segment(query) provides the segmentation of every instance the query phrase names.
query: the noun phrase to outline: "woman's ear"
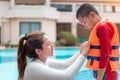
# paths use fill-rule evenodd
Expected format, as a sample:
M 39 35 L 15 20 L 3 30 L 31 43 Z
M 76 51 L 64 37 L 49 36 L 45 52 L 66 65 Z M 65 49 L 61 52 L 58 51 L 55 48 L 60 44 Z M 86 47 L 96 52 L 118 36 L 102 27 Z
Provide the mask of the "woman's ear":
M 35 52 L 37 55 L 40 55 L 41 51 L 41 49 L 37 49 L 36 47 Z

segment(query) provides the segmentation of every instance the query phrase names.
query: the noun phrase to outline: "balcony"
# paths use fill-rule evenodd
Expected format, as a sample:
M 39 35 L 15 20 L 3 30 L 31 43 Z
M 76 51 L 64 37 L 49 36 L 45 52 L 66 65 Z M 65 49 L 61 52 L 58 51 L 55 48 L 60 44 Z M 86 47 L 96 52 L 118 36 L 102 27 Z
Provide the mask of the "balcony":
M 100 15 L 104 18 L 109 19 L 115 22 L 116 23 L 120 23 L 120 17 L 119 19 L 120 13 L 100 13 Z
M 6 10 L 4 14 L 4 18 L 43 18 L 54 19 L 58 19 L 59 17 L 59 12 L 54 8 L 48 6 L 44 6 L 40 5 L 41 6 L 33 5 L 16 5 L 11 9 Z
M 59 22 L 71 22 L 72 23 L 75 19 L 76 18 L 76 14 L 72 12 L 60 12 L 60 17 L 58 21 Z M 102 18 L 109 19 L 115 22 L 116 23 L 120 23 L 119 20 L 120 22 L 120 17 L 119 19 L 120 13 L 100 13 L 100 15 Z

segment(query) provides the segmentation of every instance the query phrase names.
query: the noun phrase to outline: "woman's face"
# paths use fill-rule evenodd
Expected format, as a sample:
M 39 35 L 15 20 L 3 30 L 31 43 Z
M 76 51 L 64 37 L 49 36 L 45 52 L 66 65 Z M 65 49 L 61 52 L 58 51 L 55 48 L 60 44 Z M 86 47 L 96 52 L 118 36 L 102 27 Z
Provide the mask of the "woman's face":
M 49 56 L 53 56 L 54 51 L 53 53 L 54 46 L 50 41 L 46 35 L 44 35 L 43 40 L 42 50 L 41 50 L 44 56 L 48 57 Z

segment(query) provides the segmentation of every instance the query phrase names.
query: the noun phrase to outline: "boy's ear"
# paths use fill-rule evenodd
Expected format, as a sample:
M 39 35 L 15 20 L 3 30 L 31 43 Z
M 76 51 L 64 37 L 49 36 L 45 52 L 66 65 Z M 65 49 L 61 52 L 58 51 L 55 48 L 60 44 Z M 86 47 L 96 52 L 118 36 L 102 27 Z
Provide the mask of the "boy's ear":
M 96 16 L 96 14 L 95 13 L 91 11 L 89 14 L 89 17 L 93 17 L 92 18 Z

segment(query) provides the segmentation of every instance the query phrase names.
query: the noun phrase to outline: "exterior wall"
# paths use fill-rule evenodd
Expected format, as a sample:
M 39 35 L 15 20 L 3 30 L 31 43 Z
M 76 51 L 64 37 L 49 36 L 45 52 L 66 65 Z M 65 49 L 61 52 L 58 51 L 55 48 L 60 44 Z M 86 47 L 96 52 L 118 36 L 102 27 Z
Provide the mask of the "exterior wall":
M 51 40 L 52 41 L 54 42 L 56 39 L 56 24 L 59 23 L 71 23 L 71 31 L 76 37 L 83 36 L 79 34 L 84 34 L 86 35 L 84 36 L 88 36 L 89 33 L 85 34 L 87 32 L 84 29 L 83 33 L 81 32 L 80 31 L 81 28 L 77 28 L 80 26 L 77 24 L 76 17 L 76 11 L 78 7 L 79 6 L 83 3 L 87 1 L 88 2 L 94 5 L 98 5 L 100 6 L 99 11 L 98 11 L 103 18 L 107 18 L 110 19 L 119 25 L 120 17 L 119 19 L 120 14 L 118 13 L 105 13 L 104 10 L 104 6 L 107 5 L 116 5 L 114 6 L 119 5 L 120 7 L 120 0 L 116 0 L 112 1 L 108 0 L 51 0 L 51 4 L 68 4 L 72 5 L 72 11 L 70 12 L 61 12 L 56 10 L 55 8 L 48 6 L 50 4 L 48 4 L 50 0 L 17 0 L 0 0 L 0 21 L 1 33 L 2 43 L 7 43 L 10 39 L 17 40 L 19 39 L 19 29 L 20 25 L 18 24 L 22 21 L 31 22 L 38 21 L 36 22 L 41 22 L 41 27 L 42 31 L 46 33 Z M 119 26 L 118 25 L 118 30 L 119 28 Z M 25 5 L 28 4 L 30 5 Z M 45 1 L 49 1 L 47 2 Z M 15 1 L 15 4 L 14 2 Z M 21 4 L 23 5 L 20 5 Z M 119 31 L 120 33 L 120 30 Z
M 93 2 L 98 3 L 120 3 L 120 0 L 52 0 L 52 2 L 79 2 L 83 3 L 86 2 L 90 2 L 95 3 Z
M 48 20 L 50 19 L 46 20 L 47 19 L 42 19 L 42 31 L 46 33 L 51 41 L 54 42 L 56 41 L 56 21 L 54 20 Z
M 4 12 L 8 9 L 9 9 L 9 2 L 7 1 L 0 1 L 0 21 L 1 23 L 1 19 L 3 16 Z
M 7 43 L 9 41 L 10 35 L 10 29 L 9 24 L 11 24 L 7 21 L 8 22 L 4 22 L 2 28 L 2 41 L 1 39 L 2 44 Z M 3 26 L 4 26 L 4 27 L 3 28 Z
M 20 27 L 20 22 L 41 22 L 42 26 L 41 24 L 41 31 L 45 32 L 51 40 L 51 41 L 55 42 L 53 41 L 56 41 L 56 36 L 55 38 L 56 34 L 56 21 L 55 20 L 51 20 L 47 19 L 49 20 L 45 19 L 37 19 L 29 18 L 31 19 L 25 18 L 18 18 L 20 19 L 16 18 L 18 19 L 12 19 L 9 21 L 5 22 L 3 26 L 5 27 L 3 27 L 4 29 L 4 34 L 3 41 L 1 42 L 6 43 L 10 40 L 12 41 L 16 41 L 15 42 L 19 40 L 20 36 L 19 32 L 20 34 L 20 29 L 19 31 Z
M 47 36 L 50 37 L 51 41 L 56 41 L 56 22 L 59 17 L 59 12 L 54 8 L 49 6 L 49 1 L 47 1 L 45 5 L 14 5 L 14 0 L 9 0 L 11 1 L 0 1 L 0 22 L 1 32 L 2 30 L 1 34 L 2 40 L 1 39 L 2 44 L 6 44 L 9 40 L 14 41 L 18 41 L 20 34 L 19 36 L 20 31 L 19 26 L 20 28 L 20 23 L 21 21 L 30 22 L 41 22 L 42 26 L 41 27 L 43 32 L 44 32 L 49 35 Z M 48 31 L 51 30 L 52 32 Z M 38 0 L 40 1 L 42 0 Z
M 9 26 L 11 29 L 10 28 L 11 32 L 10 30 L 11 34 L 10 32 L 10 38 L 11 38 L 16 41 L 18 40 L 19 36 L 19 19 L 11 19 L 10 21 L 10 25 Z
M 9 3 L 11 3 L 9 1 L 6 0 L 5 1 L 2 1 L 2 0 L 0 1 L 0 27 L 1 27 L 1 35 L 0 36 L 1 36 L 1 42 L 3 42 L 4 39 L 6 40 L 9 38 L 9 25 L 8 26 L 9 22 L 7 22 L 5 23 L 3 19 L 3 15 L 7 9 L 9 9 Z M 6 27 L 3 28 L 4 24 Z M 7 34 L 7 35 L 6 34 Z M 6 35 L 6 36 L 5 36 Z
M 73 2 L 75 3 L 65 2 L 67 3 L 63 2 L 65 3 L 59 2 L 56 1 L 60 1 L 58 0 L 55 1 L 57 2 L 52 1 L 54 2 L 51 4 L 71 4 L 73 8 L 72 11 L 73 12 L 60 12 L 60 17 L 57 22 L 72 22 L 70 23 L 75 22 L 76 15 L 77 7 L 78 6 L 83 4 L 79 2 L 80 3 Z M 105 5 L 113 5 L 115 4 L 107 3 L 100 3 L 102 4 L 98 3 L 91 3 L 92 5 L 96 5 L 100 6 L 100 11 L 98 11 L 103 18 L 111 19 L 112 20 L 116 23 L 118 23 L 119 20 L 120 22 L 120 18 L 117 16 L 120 16 L 120 14 L 118 13 L 107 12 L 109 13 L 106 12 L 105 14 L 103 7 Z M 117 4 L 114 5 L 119 5 L 120 7 L 120 4 L 115 3 Z M 66 1 L 67 1 L 68 0 L 66 0 Z M 114 16 L 113 17 L 113 15 L 114 15 Z
M 110 19 L 111 20 L 115 22 L 116 23 L 120 23 L 120 17 L 119 19 L 120 13 L 101 13 L 100 15 L 104 18 Z
M 17 41 L 19 36 L 18 37 L 19 31 L 19 24 L 17 19 L 11 19 L 7 21 L 6 20 L 3 24 L 3 27 L 2 28 L 4 32 L 3 31 L 2 43 L 4 44 L 10 41 Z
M 27 4 L 32 5 L 30 4 L 37 5 L 44 5 L 45 4 L 45 0 L 16 0 L 16 4 L 25 4 L 29 5 Z
M 58 19 L 59 18 L 59 14 L 58 10 L 57 12 L 55 8 L 47 6 L 37 6 L 27 5 L 29 6 L 21 5 L 17 5 L 15 6 L 11 9 L 6 10 L 4 14 L 4 18 L 43 18 L 54 19 Z
M 0 0 L 1 1 L 11 1 L 9 0 Z
M 76 12 L 78 7 L 79 6 L 85 2 L 83 1 L 87 2 L 86 1 L 93 5 L 99 6 L 99 10 L 98 11 L 101 17 L 112 20 L 112 21 L 116 23 L 120 23 L 120 17 L 119 19 L 120 13 L 118 12 L 119 13 L 115 12 L 104 12 L 104 7 L 105 5 L 114 6 L 120 6 L 119 2 L 120 4 L 120 1 L 118 0 L 112 1 L 106 0 L 102 1 L 104 0 L 52 0 L 52 4 L 68 4 L 72 5 L 72 11 L 70 12 L 60 12 L 60 17 L 57 22 L 60 23 L 64 23 L 68 22 L 72 23 L 72 32 L 76 37 L 80 37 L 83 36 L 88 37 L 89 36 L 89 32 L 87 32 L 87 30 L 80 28 L 79 27 L 81 26 L 77 25 L 76 19 L 75 21 L 76 16 Z M 120 31 L 119 32 L 120 34 Z

